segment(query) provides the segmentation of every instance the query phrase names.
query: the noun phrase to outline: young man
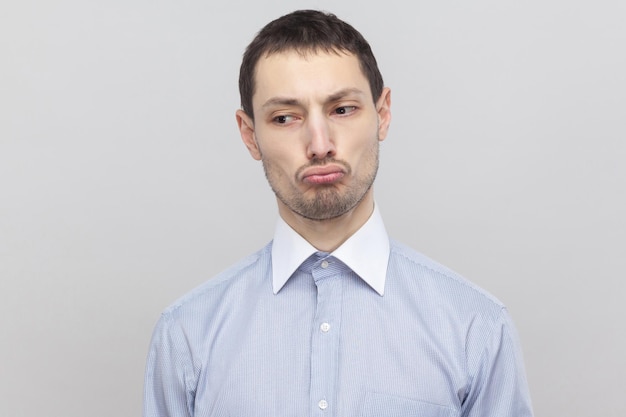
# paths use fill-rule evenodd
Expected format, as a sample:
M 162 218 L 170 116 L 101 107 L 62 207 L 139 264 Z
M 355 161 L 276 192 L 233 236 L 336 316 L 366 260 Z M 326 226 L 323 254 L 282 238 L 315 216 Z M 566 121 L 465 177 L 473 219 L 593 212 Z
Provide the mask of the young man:
M 314 11 L 297 11 L 267 24 L 247 48 L 239 74 L 242 109 L 235 113 L 242 139 L 253 158 L 262 162 L 268 180 L 276 196 L 280 217 L 272 243 L 211 280 L 167 309 L 156 326 L 149 354 L 146 376 L 144 416 L 265 416 L 269 417 L 336 416 L 423 416 L 524 417 L 532 414 L 517 336 L 505 308 L 496 299 L 440 265 L 389 239 L 374 201 L 372 185 L 377 172 L 379 144 L 386 137 L 391 118 L 389 88 L 385 88 L 369 45 L 354 28 L 332 15 Z

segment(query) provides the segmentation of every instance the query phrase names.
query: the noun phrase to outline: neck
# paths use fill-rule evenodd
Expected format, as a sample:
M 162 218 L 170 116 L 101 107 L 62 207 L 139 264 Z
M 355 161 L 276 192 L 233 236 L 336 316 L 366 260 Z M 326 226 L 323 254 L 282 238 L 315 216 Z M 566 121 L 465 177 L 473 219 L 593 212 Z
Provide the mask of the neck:
M 292 211 L 278 199 L 279 213 L 284 221 L 313 246 L 320 251 L 331 252 L 335 250 L 359 229 L 369 218 L 373 212 L 374 206 L 373 190 L 371 188 L 359 203 L 353 208 L 339 217 L 326 220 L 315 220 L 307 219 Z

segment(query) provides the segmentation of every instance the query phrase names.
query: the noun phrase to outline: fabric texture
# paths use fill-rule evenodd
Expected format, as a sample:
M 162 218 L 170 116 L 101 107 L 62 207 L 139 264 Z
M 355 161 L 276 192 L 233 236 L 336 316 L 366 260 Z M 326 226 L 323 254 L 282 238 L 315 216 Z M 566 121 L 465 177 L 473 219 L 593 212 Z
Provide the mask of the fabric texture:
M 367 223 L 337 250 L 330 254 L 317 251 L 292 230 L 285 230 L 280 222 L 273 242 L 177 301 L 163 313 L 155 328 L 149 352 L 145 380 L 144 417 L 221 416 L 253 416 L 284 417 L 321 416 L 522 417 L 533 416 L 517 334 L 505 307 L 495 298 L 453 272 L 396 241 L 389 241 L 377 209 Z M 372 239 L 376 239 L 376 253 L 368 253 L 365 262 L 357 253 Z M 361 272 L 362 277 L 354 270 L 380 270 L 384 261 L 386 274 Z M 273 258 L 284 275 L 274 275 Z M 283 255 L 273 252 L 274 247 L 286 248 Z M 304 258 L 293 261 L 293 255 Z

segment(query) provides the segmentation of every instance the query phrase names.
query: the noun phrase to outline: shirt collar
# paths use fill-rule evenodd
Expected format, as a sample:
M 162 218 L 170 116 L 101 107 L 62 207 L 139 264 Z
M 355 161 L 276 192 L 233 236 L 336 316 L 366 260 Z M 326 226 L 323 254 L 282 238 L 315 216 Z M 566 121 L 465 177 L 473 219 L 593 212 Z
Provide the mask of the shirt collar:
M 384 289 L 390 248 L 389 239 L 377 206 L 375 206 L 374 210 L 367 222 L 330 255 L 339 259 L 351 269 L 381 296 L 384 294 Z M 272 248 L 272 267 L 273 293 L 277 294 L 295 271 L 304 261 L 318 250 L 314 247 L 287 224 L 280 216 L 276 225 Z

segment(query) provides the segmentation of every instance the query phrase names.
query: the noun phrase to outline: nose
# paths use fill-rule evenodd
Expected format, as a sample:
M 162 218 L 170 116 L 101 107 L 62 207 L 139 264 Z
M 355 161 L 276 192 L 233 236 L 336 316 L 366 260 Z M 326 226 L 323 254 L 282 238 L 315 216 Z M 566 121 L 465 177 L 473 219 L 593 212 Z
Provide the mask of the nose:
M 308 126 L 307 133 L 308 137 L 307 150 L 307 157 L 310 159 L 315 159 L 322 160 L 326 158 L 335 156 L 336 150 L 334 140 L 332 136 L 331 129 L 327 121 L 322 117 L 314 118 L 312 117 L 308 119 Z

